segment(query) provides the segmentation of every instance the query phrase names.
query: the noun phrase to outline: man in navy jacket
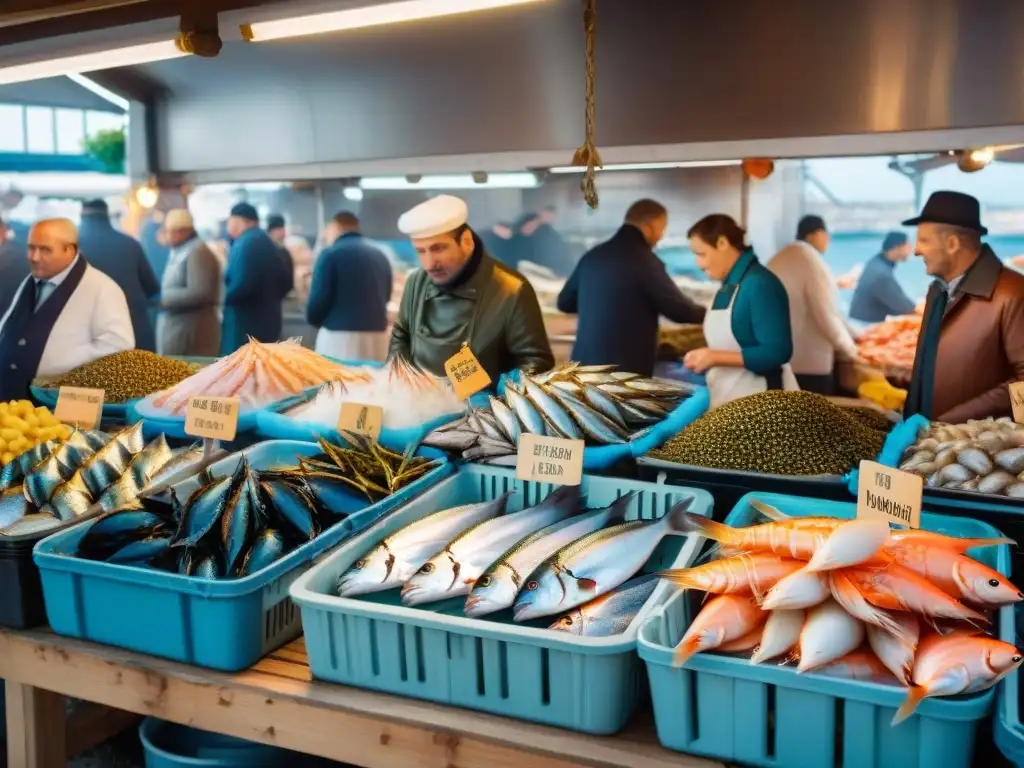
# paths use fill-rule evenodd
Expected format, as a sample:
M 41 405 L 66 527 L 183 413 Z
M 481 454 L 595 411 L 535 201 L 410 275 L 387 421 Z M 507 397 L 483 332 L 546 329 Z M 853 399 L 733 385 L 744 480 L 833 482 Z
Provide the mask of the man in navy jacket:
M 384 360 L 388 351 L 387 307 L 392 291 L 392 269 L 386 254 L 359 233 L 359 219 L 353 214 L 347 211 L 336 214 L 328 225 L 328 235 L 334 243 L 321 253 L 315 266 L 306 312 L 308 322 L 319 330 L 315 346 L 318 353 L 345 360 Z
M 622 370 L 648 376 L 652 375 L 656 361 L 659 315 L 679 323 L 699 323 L 703 321 L 705 310 L 682 294 L 653 250 L 664 234 L 668 220 L 666 208 L 656 201 L 644 199 L 633 204 L 627 212 L 624 223 L 611 239 L 598 245 L 583 256 L 559 295 L 557 306 L 560 311 L 579 315 L 576 339 L 572 359 L 584 365 L 599 364 L 615 364 Z

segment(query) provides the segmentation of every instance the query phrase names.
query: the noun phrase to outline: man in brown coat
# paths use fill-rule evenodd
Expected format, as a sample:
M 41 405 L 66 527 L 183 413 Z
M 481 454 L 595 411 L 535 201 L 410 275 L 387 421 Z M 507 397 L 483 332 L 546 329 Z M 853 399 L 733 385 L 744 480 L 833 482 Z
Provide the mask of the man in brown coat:
M 930 419 L 951 423 L 1012 415 L 1008 384 L 1024 379 L 1024 275 L 1005 268 L 991 248 L 980 239 L 988 230 L 980 224 L 980 205 L 975 198 L 961 193 L 942 191 L 931 195 L 920 216 L 902 223 L 919 226 L 915 253 L 924 259 L 928 274 L 937 278 L 929 289 L 904 416 L 919 413 Z

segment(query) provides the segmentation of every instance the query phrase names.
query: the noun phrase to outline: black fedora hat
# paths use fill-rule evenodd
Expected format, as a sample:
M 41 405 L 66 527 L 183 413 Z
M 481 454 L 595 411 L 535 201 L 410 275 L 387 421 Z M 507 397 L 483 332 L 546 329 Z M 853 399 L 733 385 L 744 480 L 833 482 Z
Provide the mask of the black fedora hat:
M 937 191 L 930 195 L 920 215 L 902 222 L 906 226 L 915 226 L 922 223 L 944 224 L 974 231 L 984 235 L 988 233 L 987 227 L 982 226 L 980 219 L 980 205 L 978 200 L 972 196 L 954 191 Z

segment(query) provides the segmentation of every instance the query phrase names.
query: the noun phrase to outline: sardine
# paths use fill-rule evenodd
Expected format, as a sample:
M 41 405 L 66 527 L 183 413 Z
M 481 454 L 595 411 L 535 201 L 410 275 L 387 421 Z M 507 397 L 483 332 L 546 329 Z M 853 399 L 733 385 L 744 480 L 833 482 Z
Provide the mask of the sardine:
M 387 590 L 402 585 L 412 577 L 424 563 L 440 551 L 456 536 L 482 522 L 504 514 L 511 493 L 508 492 L 491 501 L 457 506 L 433 514 L 405 526 L 386 537 L 340 576 L 338 584 L 339 594 L 346 597 Z
M 638 426 L 646 426 L 654 424 L 660 421 L 659 417 L 646 413 L 632 405 L 630 401 L 618 401 L 617 404 L 627 424 Z
M 547 435 L 547 430 L 544 420 L 538 410 L 530 400 L 512 386 L 506 383 L 505 392 L 505 401 L 518 418 L 524 431 L 539 435 Z
M 232 501 L 245 476 L 247 462 L 244 455 L 232 475 L 221 479 L 210 485 L 198 488 L 185 501 L 180 514 L 179 526 L 171 545 L 177 547 L 194 547 L 217 525 L 224 510 Z
M 550 386 L 577 397 L 582 397 L 583 386 L 577 382 L 569 380 L 550 381 Z M 538 379 L 535 376 L 534 380 L 541 384 Z
M 147 565 L 164 561 L 170 562 L 174 555 L 170 547 L 170 533 L 164 535 L 156 535 L 130 542 L 122 547 L 106 558 L 106 562 L 113 564 L 132 565 Z
M 315 500 L 312 496 L 297 484 L 283 480 L 260 481 L 264 500 L 268 507 L 275 509 L 279 517 L 286 521 L 302 539 L 311 540 L 320 534 L 321 528 L 316 515 Z
M 667 408 L 665 403 L 657 400 L 642 397 L 629 400 L 630 404 L 635 408 L 640 411 L 660 419 L 665 417 L 670 412 L 671 404 Z
M 489 396 L 489 404 L 492 412 L 506 439 L 510 441 L 513 445 L 517 445 L 520 437 L 521 431 L 519 420 L 504 402 L 493 396 Z
M 556 397 L 576 420 L 585 435 L 598 443 L 608 445 L 626 443 L 625 434 L 611 421 L 598 412 L 563 393 L 556 393 Z
M 240 491 L 229 506 L 225 509 L 220 518 L 220 540 L 224 558 L 224 575 L 234 574 L 241 568 L 244 553 L 249 547 L 257 531 L 258 521 L 262 520 L 262 502 L 255 474 L 249 471 L 243 481 Z
M 470 420 L 476 430 L 481 434 L 495 441 L 505 441 L 507 438 L 495 419 L 489 414 L 479 410 L 474 410 L 470 415 Z
M 90 510 L 93 504 L 93 498 L 79 470 L 67 481 L 59 486 L 54 492 L 47 503 L 40 508 L 40 512 L 48 514 L 61 521 L 69 521 L 81 516 Z
M 620 383 L 598 383 L 596 385 L 599 389 L 607 394 L 615 397 L 619 399 L 625 399 L 644 398 L 644 393 Z
M 135 426 L 124 431 L 87 459 L 80 470 L 86 485 L 94 497 L 98 497 L 108 487 L 123 475 L 134 456 L 140 452 L 145 446 L 142 429 L 142 423 L 140 420 Z
M 430 433 L 423 439 L 422 444 L 446 450 L 459 451 L 464 451 L 476 444 L 479 435 L 474 431 L 460 429 L 458 430 L 436 430 Z
M 521 621 L 568 610 L 591 600 L 615 588 L 639 571 L 665 535 L 672 533 L 683 533 L 692 531 L 687 511 L 693 500 L 691 496 L 675 505 L 661 520 L 635 520 L 590 534 L 565 547 L 539 566 L 529 578 L 514 605 L 514 620 Z
M 797 672 L 805 672 L 839 659 L 856 649 L 863 642 L 865 635 L 864 625 L 857 619 L 853 617 L 833 599 L 828 599 L 809 611 L 800 638 L 799 648 L 800 656 Z
M 192 560 L 190 568 L 187 575 L 197 578 L 216 580 L 221 578 L 225 575 L 223 567 L 215 553 L 210 553 L 201 558 Z
M 620 428 L 625 430 L 627 426 L 620 410 L 614 399 L 594 386 L 587 386 L 582 391 L 583 398 L 587 404 Z
M 113 511 L 104 515 L 93 522 L 79 541 L 77 551 L 79 557 L 96 560 L 105 560 L 130 542 L 158 536 L 169 535 L 171 531 L 171 522 L 169 518 L 155 513 L 140 507 Z
M 23 485 L 24 478 L 34 469 L 51 455 L 53 450 L 60 445 L 59 441 L 49 441 L 44 443 L 40 443 L 19 455 L 0 470 L 0 492 L 5 491 L 13 487 Z
M 86 443 L 90 448 L 92 453 L 98 451 L 107 445 L 114 437 L 104 432 L 97 430 L 81 430 L 79 433 L 84 439 Z
M 310 473 L 302 477 L 304 491 L 308 490 L 317 507 L 333 517 L 333 522 L 337 522 L 349 515 L 364 509 L 368 503 L 367 496 L 355 489 L 352 485 L 336 476 L 325 473 Z
M 16 535 L 7 530 L 15 525 L 27 515 L 35 511 L 26 498 L 23 489 L 20 484 L 4 490 L 0 494 L 0 535 Z
M 552 630 L 567 632 L 576 636 L 603 637 L 620 634 L 626 631 L 652 594 L 658 583 L 658 578 L 652 573 L 628 581 L 612 591 L 571 611 L 550 626 Z
M 553 429 L 558 437 L 570 439 L 582 439 L 583 435 L 573 419 L 559 401 L 540 386 L 532 382 L 527 376 L 523 376 L 523 382 L 526 397 L 536 406 L 546 421 Z
M 45 505 L 59 486 L 70 478 L 86 459 L 95 452 L 86 439 L 82 432 L 76 432 L 49 457 L 27 475 L 23 484 L 26 498 L 37 507 Z
M 265 529 L 256 539 L 246 555 L 240 573 L 241 577 L 249 576 L 271 565 L 286 555 L 286 546 L 284 538 L 280 532 L 273 529 Z
M 222 449 L 216 451 L 208 456 L 204 455 L 203 445 L 199 443 L 188 447 L 174 450 L 171 458 L 158 470 L 154 473 L 140 495 L 149 496 L 164 492 L 172 486 L 196 475 L 208 466 L 224 457 L 228 453 Z
M 173 453 L 168 444 L 165 435 L 161 434 L 144 447 L 132 460 L 126 472 L 133 480 L 138 491 L 144 489 L 150 482 L 153 476 L 173 458 Z

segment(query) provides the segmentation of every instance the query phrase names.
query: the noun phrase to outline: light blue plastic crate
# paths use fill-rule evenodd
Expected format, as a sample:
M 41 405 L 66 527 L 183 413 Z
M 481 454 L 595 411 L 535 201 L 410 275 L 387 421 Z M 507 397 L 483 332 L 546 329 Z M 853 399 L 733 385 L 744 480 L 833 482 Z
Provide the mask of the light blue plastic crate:
M 463 616 L 464 597 L 435 604 L 434 610 L 402 607 L 397 590 L 356 598 L 340 598 L 336 592 L 337 577 L 393 530 L 447 507 L 493 499 L 511 489 L 510 512 L 538 503 L 554 488 L 549 484 L 517 481 L 513 470 L 467 465 L 372 529 L 346 543 L 292 585 L 291 595 L 300 608 L 311 672 L 318 679 L 444 703 L 592 733 L 611 734 L 622 728 L 636 707 L 642 691 L 642 668 L 635 652 L 636 633 L 644 614 L 672 591 L 661 583 L 625 634 L 604 638 L 581 638 L 545 629 L 557 615 L 531 626 L 513 624 L 509 610 L 481 620 Z M 589 507 L 605 506 L 629 491 L 641 492 L 629 514 L 642 519 L 658 519 L 683 497 L 694 496 L 693 512 L 709 517 L 713 500 L 705 491 L 585 475 L 582 486 Z M 701 540 L 695 537 L 666 536 L 647 564 L 646 571 L 685 566 L 695 559 Z
M 396 494 L 351 515 L 264 570 L 246 577 L 228 580 L 208 580 L 144 568 L 79 559 L 74 554 L 89 525 L 81 525 L 40 541 L 32 553 L 39 568 L 49 624 L 56 633 L 231 672 L 243 669 L 302 633 L 298 612 L 288 595 L 288 587 L 319 555 L 446 477 L 453 471 L 441 452 L 425 449 L 418 454 L 444 463 Z M 272 440 L 244 451 L 255 469 L 271 469 L 320 452 L 316 444 Z M 239 455 L 235 454 L 211 466 L 213 475 L 227 474 L 237 466 Z M 197 481 L 187 480 L 175 487 L 182 498 Z
M 212 732 L 208 732 L 153 718 L 145 718 L 139 727 L 139 736 L 144 751 L 146 768 L 282 768 L 286 766 L 294 768 L 296 757 L 303 757 L 284 749 L 251 742 Z
M 978 729 L 993 708 L 994 690 L 956 698 L 924 700 L 913 717 L 893 728 L 889 723 L 905 697 L 905 690 L 892 686 L 796 673 L 795 668 L 768 664 L 752 665 L 745 659 L 712 653 L 696 654 L 680 668 L 671 667 L 674 649 L 690 624 L 693 605 L 685 592 L 678 592 L 654 610 L 640 629 L 638 650 L 647 667 L 658 735 L 663 747 L 725 761 L 775 768 L 828 768 L 838 765 L 884 768 L 959 768 L 970 765 Z M 855 504 L 767 494 L 749 494 L 741 499 L 725 522 L 742 527 L 758 520 L 748 500 L 755 497 L 794 516 L 821 515 L 848 518 L 855 516 Z M 991 525 L 974 520 L 923 513 L 921 519 L 922 528 L 963 537 L 992 537 L 1000 535 Z M 971 550 L 968 554 L 1008 575 L 1010 566 L 1008 546 Z M 998 632 L 1003 641 L 1014 642 L 1013 608 L 998 611 Z
M 1019 768 L 1024 768 L 1024 725 L 1021 720 L 1020 695 L 1020 676 L 1019 672 L 1007 677 L 997 693 L 997 711 L 994 724 L 994 742 L 1005 758 Z M 1024 607 L 1018 606 L 1016 613 L 1017 623 L 1024 622 Z

